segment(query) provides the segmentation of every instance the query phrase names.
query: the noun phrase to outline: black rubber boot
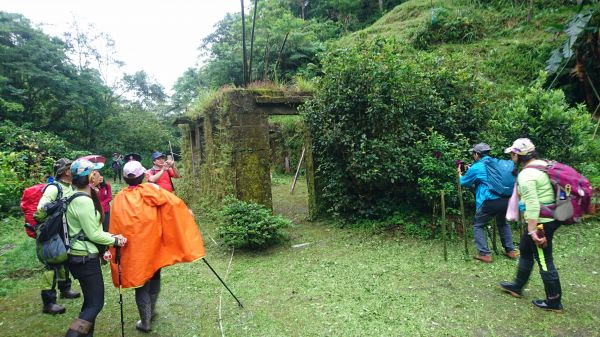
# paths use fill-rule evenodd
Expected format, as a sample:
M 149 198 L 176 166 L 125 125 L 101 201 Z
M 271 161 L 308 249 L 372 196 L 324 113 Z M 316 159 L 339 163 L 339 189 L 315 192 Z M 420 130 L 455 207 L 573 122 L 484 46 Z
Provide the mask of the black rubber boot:
M 81 295 L 79 292 L 72 290 L 71 286 L 71 282 L 70 278 L 65 279 L 67 280 L 61 281 L 60 280 L 56 283 L 58 284 L 58 288 L 60 291 L 60 298 L 63 299 L 72 299 L 80 297 Z
M 56 290 L 42 290 L 41 295 L 43 303 L 43 313 L 51 314 L 53 315 L 58 314 L 62 314 L 66 312 L 66 308 L 56 303 Z
M 66 337 L 92 337 L 93 333 L 93 324 L 83 319 L 77 318 L 71 324 L 65 336 Z
M 149 283 L 149 292 L 151 304 L 151 321 L 153 321 L 157 318 L 158 314 L 156 310 L 156 304 L 160 290 L 160 278 L 158 279 L 150 280 Z
M 523 289 L 528 281 L 531 273 L 532 269 L 533 262 L 528 262 L 520 258 L 515 280 L 512 282 L 505 282 L 507 281 L 500 282 L 499 287 L 504 291 L 510 294 L 515 297 L 520 298 L 523 296 Z
M 149 292 L 150 287 L 148 281 L 144 286 L 135 289 L 135 296 L 136 302 L 141 319 L 136 322 L 136 329 L 143 332 L 150 332 L 152 328 L 151 325 L 152 313 L 152 309 L 151 298 Z

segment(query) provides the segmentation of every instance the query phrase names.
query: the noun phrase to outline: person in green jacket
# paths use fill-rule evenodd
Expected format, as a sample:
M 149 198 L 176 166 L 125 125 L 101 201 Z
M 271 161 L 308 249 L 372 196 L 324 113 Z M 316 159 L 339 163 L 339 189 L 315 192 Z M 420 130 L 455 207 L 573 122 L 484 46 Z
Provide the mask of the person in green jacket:
M 77 197 L 73 198 L 66 211 L 66 216 L 70 245 L 68 262 L 71 273 L 80 283 L 84 298 L 83 304 L 78 318 L 73 321 L 65 337 L 93 336 L 94 325 L 97 316 L 103 308 L 104 302 L 104 285 L 100 263 L 99 251 L 96 245 L 115 246 L 123 247 L 128 240 L 121 235 L 114 235 L 104 231 L 102 227 L 103 210 L 99 200 L 94 190 L 90 188 L 89 181 L 94 172 L 102 167 L 102 163 L 93 163 L 84 159 L 79 159 L 71 164 L 72 181 L 75 188 L 74 193 Z
M 547 162 L 539 159 L 534 145 L 528 138 L 521 138 L 516 140 L 504 153 L 510 153 L 515 164 L 521 166 L 521 170 L 517 178 L 518 192 L 522 201 L 525 205 L 524 217 L 527 224 L 526 230 L 521 237 L 519 246 L 520 252 L 520 257 L 516 276 L 514 282 L 501 282 L 499 285 L 502 290 L 516 297 L 522 297 L 524 287 L 529 279 L 533 266 L 537 262 L 546 293 L 546 299 L 533 301 L 534 306 L 547 310 L 561 312 L 563 308 L 561 301 L 562 293 L 559 275 L 553 261 L 553 255 L 552 251 L 554 234 L 561 224 L 552 218 L 540 217 L 541 204 L 551 204 L 555 202 L 555 194 L 548 175 L 544 172 L 528 165 L 547 165 Z
M 80 293 L 71 289 L 71 280 L 69 276 L 68 263 L 55 265 L 45 264 L 45 271 L 42 279 L 41 296 L 43 303 L 43 307 L 42 312 L 49 314 L 61 314 L 67 311 L 65 307 L 56 303 L 57 296 L 56 289 L 57 284 L 60 291 L 60 297 L 63 298 L 71 299 L 80 297 Z M 45 219 L 46 215 L 44 210 L 44 206 L 55 201 L 60 197 L 68 197 L 74 193 L 71 185 L 72 179 L 70 170 L 71 160 L 65 158 L 61 158 L 54 163 L 53 168 L 54 174 L 56 181 L 45 188 L 42 196 L 38 203 L 36 212 L 33 217 L 40 223 Z

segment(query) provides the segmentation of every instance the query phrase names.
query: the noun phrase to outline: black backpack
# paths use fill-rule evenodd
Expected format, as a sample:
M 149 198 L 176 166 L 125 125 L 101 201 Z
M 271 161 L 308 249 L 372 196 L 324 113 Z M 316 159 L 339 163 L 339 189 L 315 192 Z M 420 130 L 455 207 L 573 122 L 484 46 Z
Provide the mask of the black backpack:
M 68 198 L 62 198 L 62 192 L 59 187 L 59 194 L 56 200 L 45 205 L 44 208 L 47 216 L 43 222 L 36 227 L 37 236 L 36 239 L 36 250 L 38 258 L 42 263 L 52 265 L 64 263 L 68 258 L 68 252 L 70 245 L 66 216 L 66 211 L 69 204 L 76 198 L 82 196 L 88 196 L 87 194 L 80 192 L 75 193 Z

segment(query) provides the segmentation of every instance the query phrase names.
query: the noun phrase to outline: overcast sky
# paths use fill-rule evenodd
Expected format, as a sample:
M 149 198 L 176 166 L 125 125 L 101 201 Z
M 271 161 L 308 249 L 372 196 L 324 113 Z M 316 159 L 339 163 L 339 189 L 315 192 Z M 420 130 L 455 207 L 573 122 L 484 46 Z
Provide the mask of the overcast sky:
M 198 50 L 202 38 L 214 31 L 214 25 L 229 12 L 240 12 L 240 0 L 58 0 L 0 0 L 0 10 L 13 13 L 21 13 L 35 24 L 43 24 L 42 28 L 46 34 L 61 36 L 75 19 L 84 28 L 90 23 L 96 27 L 97 31 L 107 33 L 115 40 L 118 57 L 126 63 L 125 71 L 130 73 L 144 69 L 150 76 L 163 85 L 169 94 L 176 80 L 188 68 L 197 64 Z M 245 1 L 246 6 L 250 1 Z

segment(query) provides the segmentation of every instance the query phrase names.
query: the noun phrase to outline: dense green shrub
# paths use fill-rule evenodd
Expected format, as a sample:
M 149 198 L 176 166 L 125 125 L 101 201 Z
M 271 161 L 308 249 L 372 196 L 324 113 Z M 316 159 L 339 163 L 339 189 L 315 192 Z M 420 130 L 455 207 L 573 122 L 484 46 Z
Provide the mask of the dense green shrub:
M 33 131 L 20 127 L 9 121 L 5 121 L 0 124 L 0 182 L 0 213 L 17 211 L 20 198 L 23 190 L 27 187 L 42 181 L 45 174 L 52 174 L 52 163 L 60 157 L 75 158 L 86 153 L 72 150 L 71 145 L 53 134 Z
M 477 106 L 476 81 L 460 70 L 446 68 L 440 60 L 421 52 L 410 59 L 402 59 L 398 50 L 399 46 L 391 41 L 377 40 L 366 44 L 326 54 L 323 63 L 324 76 L 319 80 L 319 89 L 313 99 L 303 106 L 307 127 L 312 134 L 316 173 L 322 193 L 323 206 L 331 213 L 345 217 L 382 218 L 409 202 L 425 206 L 433 202 L 432 191 L 447 186 L 438 179 L 447 179 L 440 175 L 431 181 L 421 181 L 421 185 L 428 187 L 431 191 L 417 192 L 425 158 L 439 152 L 444 154 L 441 171 L 446 171 L 449 178 L 455 171 L 449 167 L 455 153 L 447 153 L 452 143 L 457 148 L 477 137 L 479 130 L 486 125 L 486 114 Z M 436 141 L 429 139 L 434 133 Z
M 285 239 L 281 229 L 293 226 L 291 222 L 278 215 L 276 216 L 272 215 L 270 211 L 261 205 L 241 201 L 232 197 L 225 197 L 223 208 L 220 210 L 221 223 L 217 229 L 218 236 L 223 239 L 226 245 L 237 248 L 244 248 L 257 249 L 266 247 L 279 242 Z
M 583 106 L 571 107 L 567 104 L 564 94 L 561 90 L 545 90 L 542 86 L 545 80 L 544 74 L 531 86 L 522 88 L 518 90 L 513 100 L 498 111 L 489 125 L 490 127 L 484 138 L 495 148 L 500 150 L 509 146 L 516 138 L 527 137 L 533 141 L 541 157 L 560 161 L 575 167 L 590 177 L 598 176 L 600 165 L 600 142 L 597 137 L 592 141 L 592 136 L 596 123 Z
M 482 37 L 483 33 L 482 24 L 480 18 L 472 12 L 456 11 L 449 11 L 443 7 L 432 9 L 431 18 L 413 38 L 413 45 L 419 49 L 428 49 L 431 45 L 443 43 L 470 43 Z

